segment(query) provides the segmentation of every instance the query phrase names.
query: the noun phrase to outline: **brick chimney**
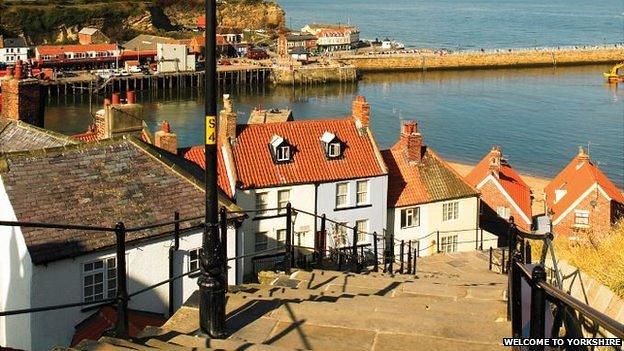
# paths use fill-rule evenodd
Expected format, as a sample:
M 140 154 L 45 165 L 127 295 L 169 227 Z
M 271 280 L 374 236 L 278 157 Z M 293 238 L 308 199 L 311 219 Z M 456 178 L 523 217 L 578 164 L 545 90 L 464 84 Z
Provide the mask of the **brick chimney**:
M 357 96 L 355 100 L 352 103 L 352 116 L 358 128 L 366 128 L 369 126 L 370 118 L 370 106 L 365 97 L 363 96 Z
M 45 94 L 38 79 L 28 78 L 24 79 L 23 74 L 23 65 L 20 59 L 15 65 L 15 69 L 11 71 L 7 68 L 8 75 L 3 79 L 2 86 L 2 110 L 0 116 L 7 119 L 20 120 L 39 127 L 44 127 Z
M 422 154 L 423 140 L 422 136 L 418 130 L 418 124 L 414 121 L 405 121 L 402 126 L 401 136 L 400 137 L 405 147 L 405 153 L 407 157 L 409 162 L 420 163 L 422 159 Z
M 496 146 L 493 146 L 489 154 L 489 172 L 497 178 L 499 178 L 500 171 L 501 169 L 501 165 L 502 151 L 500 146 L 494 145 Z
M 589 155 L 587 154 L 582 146 L 579 146 L 579 150 L 578 155 L 579 160 L 584 161 L 589 161 L 590 159 Z
M 232 101 L 229 94 L 223 94 L 223 108 L 219 113 L 218 136 L 218 142 L 225 142 L 227 141 L 232 142 L 236 137 L 237 115 L 234 110 Z
M 177 135 L 171 132 L 170 125 L 168 121 L 163 121 L 161 126 L 161 130 L 157 131 L 154 136 L 154 145 L 171 153 L 177 154 L 178 145 L 177 140 Z

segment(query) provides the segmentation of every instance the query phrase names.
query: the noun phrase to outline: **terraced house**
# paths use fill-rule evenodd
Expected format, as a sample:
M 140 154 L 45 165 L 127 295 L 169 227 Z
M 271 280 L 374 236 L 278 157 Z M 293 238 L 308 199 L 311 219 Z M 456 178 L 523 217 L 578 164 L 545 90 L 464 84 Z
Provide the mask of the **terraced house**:
M 220 112 L 218 174 L 219 185 L 240 207 L 257 211 L 241 226 L 243 241 L 240 248 L 246 253 L 262 251 L 278 247 L 284 243 L 286 230 L 285 220 L 282 215 L 288 202 L 298 211 L 294 223 L 294 244 L 307 247 L 315 247 L 315 233 L 320 230 L 320 220 L 309 214 L 321 215 L 348 226 L 358 228 L 361 234 L 358 242 L 371 242 L 372 236 L 365 233 L 383 233 L 386 226 L 387 171 L 376 142 L 369 127 L 370 107 L 364 97 L 358 97 L 353 103 L 352 116 L 342 118 L 277 122 L 272 123 L 238 124 L 230 99 L 226 96 L 224 110 Z M 326 228 L 328 232 L 327 245 L 342 246 L 349 240 L 348 230 L 339 225 L 332 224 Z M 203 145 L 182 151 L 185 156 L 204 167 Z M 244 272 L 249 273 L 252 268 L 246 267 Z
M 176 210 L 182 219 L 193 219 L 180 223 L 179 241 L 175 239 L 174 225 L 131 232 L 126 235 L 126 255 L 128 288 L 131 293 L 178 275 L 198 268 L 203 229 L 204 193 L 200 179 L 203 172 L 196 165 L 132 137 L 125 136 L 83 144 L 71 139 L 25 126 L 20 122 L 10 122 L 0 134 L 1 149 L 0 158 L 0 221 L 12 221 L 86 225 L 111 228 L 120 220 L 129 228 L 172 221 Z M 115 232 L 0 226 L 0 307 L 2 311 L 105 300 L 117 296 L 117 269 Z M 110 309 L 72 307 L 58 310 L 0 317 L 0 344 L 27 350 L 48 350 L 57 345 L 69 345 L 77 331 L 76 341 L 86 336 L 97 339 L 115 321 L 105 317 L 111 315 Z M 173 313 L 197 288 L 196 280 L 187 276 L 133 297 L 129 303 L 131 332 L 137 332 L 148 315 L 151 323 Z M 228 240 L 228 257 L 234 256 L 238 217 L 229 217 Z M 236 276 L 236 263 L 231 261 L 228 276 L 230 284 L 240 283 Z M 231 210 L 239 210 L 226 196 L 220 195 L 219 203 Z M 30 142 L 21 142 L 20 135 Z M 28 150 L 40 147 L 48 149 Z
M 396 240 L 413 241 L 412 248 L 419 250 L 419 255 L 423 256 L 438 252 L 473 251 L 477 245 L 476 240 L 481 238 L 478 228 L 478 207 L 479 201 L 478 192 L 464 181 L 435 151 L 423 143 L 423 139 L 416 122 L 405 122 L 402 126 L 400 137 L 396 144 L 389 149 L 381 151 L 389 172 L 388 202 L 388 230 Z M 490 237 L 485 237 L 483 246 L 488 247 L 495 244 Z M 395 255 L 399 252 L 395 248 Z

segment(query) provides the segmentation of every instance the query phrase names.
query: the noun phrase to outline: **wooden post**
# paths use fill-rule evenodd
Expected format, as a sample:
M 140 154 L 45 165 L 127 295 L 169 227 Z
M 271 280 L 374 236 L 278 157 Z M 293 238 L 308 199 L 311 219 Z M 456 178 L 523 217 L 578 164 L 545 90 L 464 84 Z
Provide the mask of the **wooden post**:
M 286 230 L 285 247 L 285 274 L 291 274 L 292 261 L 293 257 L 292 256 L 292 218 L 291 216 L 292 212 L 292 208 L 290 202 L 286 205 Z
M 411 244 L 411 240 L 408 241 L 407 250 L 407 270 L 408 274 L 410 274 L 412 269 L 412 255 Z
M 374 259 L 374 271 L 377 272 L 378 272 L 379 269 L 378 264 L 378 253 L 377 234 L 375 231 L 373 234 L 373 241 Z
M 404 272 L 404 240 L 401 240 L 400 249 L 400 273 L 403 274 Z

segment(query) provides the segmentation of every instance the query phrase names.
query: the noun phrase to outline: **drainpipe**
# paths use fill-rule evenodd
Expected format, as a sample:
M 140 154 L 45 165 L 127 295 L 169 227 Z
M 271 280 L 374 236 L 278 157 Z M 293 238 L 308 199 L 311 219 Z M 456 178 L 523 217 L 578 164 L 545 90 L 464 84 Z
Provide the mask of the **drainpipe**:
M 180 217 L 179 212 L 176 211 L 174 214 L 175 225 L 174 234 L 174 245 L 169 248 L 169 279 L 171 279 L 175 276 L 174 268 L 175 252 L 179 249 L 180 239 L 180 227 L 179 223 Z M 175 281 L 169 281 L 169 318 L 174 314 L 174 287 Z

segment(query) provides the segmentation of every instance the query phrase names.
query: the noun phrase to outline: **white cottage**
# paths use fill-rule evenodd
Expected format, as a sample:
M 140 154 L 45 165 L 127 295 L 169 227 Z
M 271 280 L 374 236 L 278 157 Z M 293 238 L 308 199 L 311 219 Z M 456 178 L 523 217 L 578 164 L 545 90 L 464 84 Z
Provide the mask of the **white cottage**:
M 394 236 L 395 240 L 413 241 L 412 249 L 419 249 L 419 255 L 423 256 L 438 252 L 450 252 L 474 250 L 477 246 L 476 240 L 480 240 L 481 233 L 478 229 L 478 217 L 479 201 L 478 192 L 464 181 L 442 158 L 429 147 L 424 144 L 416 122 L 404 122 L 399 141 L 389 149 L 381 151 L 389 171 L 388 210 L 388 229 Z
M 220 113 L 219 144 L 219 180 L 221 188 L 234 198 L 238 206 L 247 209 L 261 211 L 249 216 L 242 226 L 243 250 L 247 253 L 264 251 L 284 244 L 287 223 L 282 215 L 288 202 L 298 211 L 294 221 L 294 244 L 311 248 L 317 247 L 316 234 L 320 229 L 320 219 L 304 212 L 320 216 L 325 214 L 327 218 L 350 227 L 357 227 L 361 234 L 358 242 L 372 242 L 372 236 L 365 233 L 383 233 L 386 227 L 387 171 L 376 142 L 369 128 L 370 108 L 364 97 L 358 97 L 353 103 L 352 116 L 335 119 L 309 120 L 237 125 L 230 98 L 226 97 L 224 110 Z M 346 228 L 328 223 L 326 228 L 328 233 L 327 246 L 351 242 Z M 186 157 L 204 166 L 202 146 L 182 151 Z M 245 267 L 245 273 L 253 272 L 251 267 Z
M 171 273 L 177 275 L 197 268 L 202 232 L 201 218 L 204 211 L 204 192 L 197 175 L 203 173 L 196 165 L 130 137 L 122 137 L 86 144 L 69 145 L 49 149 L 0 154 L 0 221 L 40 222 L 113 227 L 120 220 L 129 228 L 154 223 L 172 221 L 177 210 L 182 218 L 200 218 L 182 223 L 178 247 L 174 247 L 174 225 L 127 234 L 126 256 L 129 293 L 168 279 Z M 110 233 L 23 227 L 0 226 L 0 310 L 4 311 L 80 302 L 96 301 L 116 296 L 117 289 L 116 280 L 115 233 Z M 47 350 L 56 345 L 69 346 L 76 331 L 90 324 L 81 322 L 92 319 L 95 310 L 76 307 L 51 311 L 0 317 L 0 345 L 27 350 Z M 128 304 L 132 310 L 168 316 L 170 304 L 174 312 L 197 288 L 196 278 L 186 277 L 170 285 L 166 284 L 132 298 Z M 236 218 L 231 218 L 228 233 L 228 257 L 236 255 Z M 235 272 L 235 262 L 231 262 L 228 277 L 230 285 L 238 282 Z M 220 196 L 220 204 L 234 210 L 239 209 L 224 196 Z M 88 335 L 100 332 L 91 330 Z M 170 261 L 174 271 L 169 271 Z

